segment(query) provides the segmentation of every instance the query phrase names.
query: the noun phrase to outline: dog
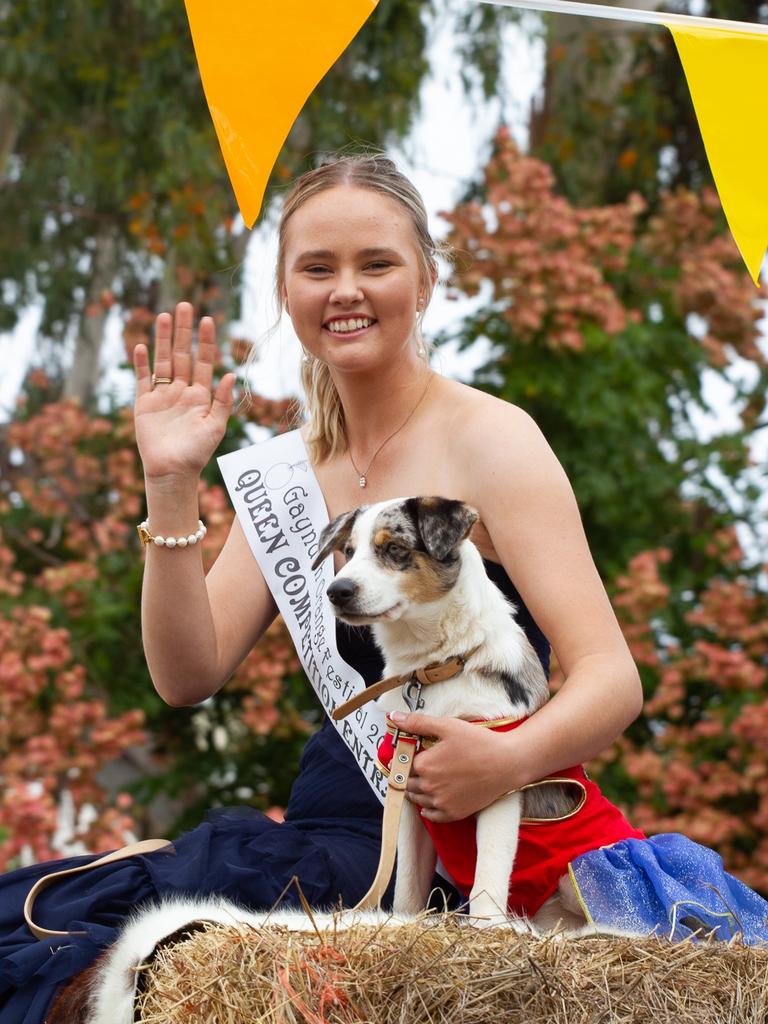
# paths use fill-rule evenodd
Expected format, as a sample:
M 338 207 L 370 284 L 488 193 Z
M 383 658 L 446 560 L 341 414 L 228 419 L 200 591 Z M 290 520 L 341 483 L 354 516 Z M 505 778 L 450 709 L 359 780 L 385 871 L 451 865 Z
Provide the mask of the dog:
M 363 506 L 334 518 L 321 533 L 316 566 L 334 549 L 343 551 L 347 561 L 327 590 L 336 617 L 350 625 L 369 625 L 385 662 L 385 676 L 398 675 L 470 652 L 460 675 L 422 689 L 423 712 L 433 716 L 451 716 L 471 721 L 520 720 L 534 713 L 549 697 L 546 674 L 522 627 L 515 621 L 515 608 L 487 576 L 481 555 L 468 536 L 479 514 L 462 501 L 436 497 L 412 497 Z M 469 897 L 469 915 L 474 921 L 495 924 L 509 919 L 508 904 L 521 820 L 542 822 L 568 818 L 578 810 L 581 782 L 565 779 L 507 794 L 476 814 L 476 863 Z M 415 914 L 425 908 L 436 865 L 434 832 L 413 803 L 405 801 L 398 837 L 394 914 Z M 586 919 L 567 875 L 567 861 L 565 870 L 531 920 L 537 930 L 547 930 L 559 924 L 572 931 L 584 927 Z M 399 688 L 379 696 L 378 703 L 387 712 L 411 710 Z M 597 836 L 593 846 L 603 845 Z

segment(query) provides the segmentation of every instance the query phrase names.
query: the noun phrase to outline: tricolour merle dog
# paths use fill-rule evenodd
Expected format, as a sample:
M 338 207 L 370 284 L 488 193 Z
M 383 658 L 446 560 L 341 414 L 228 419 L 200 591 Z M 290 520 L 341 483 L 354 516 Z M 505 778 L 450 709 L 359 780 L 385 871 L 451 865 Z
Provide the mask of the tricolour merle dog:
M 548 684 L 542 665 L 525 633 L 515 619 L 515 608 L 489 578 L 478 550 L 467 537 L 479 514 L 462 501 L 433 497 L 413 497 L 364 506 L 336 517 L 322 532 L 316 565 L 334 549 L 343 551 L 347 561 L 327 591 L 337 617 L 348 624 L 369 626 L 385 660 L 385 676 L 399 675 L 470 652 L 460 675 L 422 689 L 423 713 L 489 723 L 523 720 L 548 700 Z M 516 854 L 521 819 L 555 820 L 574 812 L 574 788 L 564 782 L 509 793 L 476 814 L 477 861 L 469 899 L 470 917 L 491 924 L 506 918 L 511 875 Z M 396 914 L 413 914 L 425 909 L 437 859 L 432 841 L 416 806 L 406 801 L 399 831 L 394 909 Z M 559 893 L 549 899 L 533 920 L 539 926 L 550 927 L 560 920 L 571 927 L 585 923 L 571 886 L 561 884 Z M 387 712 L 409 709 L 399 688 L 380 696 L 377 703 Z

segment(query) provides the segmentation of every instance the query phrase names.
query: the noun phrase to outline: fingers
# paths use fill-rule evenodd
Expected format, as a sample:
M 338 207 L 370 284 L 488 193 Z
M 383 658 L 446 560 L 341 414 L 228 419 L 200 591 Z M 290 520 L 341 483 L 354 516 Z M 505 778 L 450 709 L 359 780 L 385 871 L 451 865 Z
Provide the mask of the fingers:
M 157 377 L 167 377 L 185 384 L 201 384 L 209 393 L 212 387 L 213 375 L 217 354 L 215 323 L 210 316 L 203 317 L 199 323 L 197 352 L 195 357 L 192 350 L 194 321 L 192 304 L 186 302 L 179 302 L 173 315 L 166 312 L 159 314 L 155 320 L 154 373 Z M 134 363 L 137 379 L 137 395 L 151 389 L 151 377 L 146 347 L 139 345 L 134 351 Z M 218 402 L 228 410 L 232 401 L 232 392 L 236 379 L 235 375 L 227 374 L 220 381 L 214 396 L 214 403 Z
M 189 302 L 179 302 L 175 309 L 175 316 L 168 313 L 159 314 L 155 322 L 155 351 L 154 372 L 157 377 L 166 377 L 189 384 L 192 361 L 192 343 L 193 309 Z
M 233 388 L 236 381 L 236 375 L 233 373 L 226 373 L 219 383 L 214 394 L 213 401 L 209 415 L 214 421 L 218 421 L 223 432 L 226 428 L 226 424 L 230 414 L 232 405 Z
M 457 720 L 444 717 L 437 717 L 416 713 L 398 712 L 391 713 L 390 717 L 400 727 L 407 732 L 422 736 L 442 737 L 446 732 L 452 728 L 451 723 Z
M 406 798 L 417 807 L 422 817 L 426 818 L 432 821 L 448 821 L 456 819 L 449 815 L 440 807 L 437 798 L 422 790 L 412 790 L 409 781 L 409 785 L 406 791 Z
M 437 809 L 432 809 L 422 808 L 420 813 L 421 817 L 435 823 L 448 823 L 457 820 L 456 818 L 451 816 L 444 812 Z
M 135 348 L 133 354 L 133 363 L 135 371 L 136 381 L 136 398 L 152 390 L 151 383 L 151 376 L 149 366 L 148 348 L 143 344 L 138 344 Z
M 443 801 L 438 794 L 434 792 L 431 786 L 422 784 L 412 776 L 409 780 L 406 792 L 406 798 L 418 808 L 420 815 L 424 818 L 434 822 L 448 822 L 457 820 L 465 815 L 453 813 L 447 809 L 451 805 Z
M 422 792 L 414 791 L 409 788 L 406 792 L 407 799 L 420 808 L 427 810 L 434 810 L 435 806 L 432 799 Z
M 168 313 L 162 313 L 156 318 L 155 326 L 154 367 L 154 374 L 159 377 L 172 377 L 173 366 L 171 341 L 173 325 L 173 317 Z
M 201 319 L 198 334 L 198 350 L 194 370 L 193 383 L 202 385 L 209 391 L 212 384 L 214 364 L 216 355 L 216 342 L 215 325 L 212 317 L 206 316 Z
M 173 373 L 168 373 L 167 376 L 173 376 L 174 380 L 179 380 L 189 385 L 192 365 L 192 348 L 193 306 L 187 302 L 181 302 L 176 305 L 174 324 L 173 349 L 172 359 Z
M 432 786 L 424 781 L 422 777 L 417 774 L 412 774 L 409 779 L 406 788 L 406 795 L 409 800 L 421 807 L 427 809 L 434 809 L 435 803 L 435 797 L 433 793 Z M 414 763 L 414 772 L 415 770 L 415 761 Z

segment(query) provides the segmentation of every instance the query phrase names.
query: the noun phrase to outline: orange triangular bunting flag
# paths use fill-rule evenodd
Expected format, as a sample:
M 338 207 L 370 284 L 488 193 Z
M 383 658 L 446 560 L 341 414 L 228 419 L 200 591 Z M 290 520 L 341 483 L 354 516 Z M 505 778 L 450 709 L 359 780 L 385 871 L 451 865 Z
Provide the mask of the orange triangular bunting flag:
M 314 88 L 341 55 L 376 7 L 378 0 L 222 0 L 185 0 L 197 60 L 205 93 L 234 192 L 246 226 L 251 228 L 259 214 L 269 176 L 291 127 Z

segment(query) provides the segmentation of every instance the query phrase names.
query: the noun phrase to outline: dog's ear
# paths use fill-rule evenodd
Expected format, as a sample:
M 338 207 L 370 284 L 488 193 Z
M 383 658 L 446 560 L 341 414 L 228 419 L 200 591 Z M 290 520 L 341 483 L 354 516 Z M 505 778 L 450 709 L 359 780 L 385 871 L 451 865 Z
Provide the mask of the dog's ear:
M 320 547 L 311 567 L 313 571 L 319 566 L 332 550 L 339 549 L 345 544 L 351 532 L 352 528 L 361 508 L 357 508 L 349 512 L 343 513 L 335 518 L 322 530 L 319 541 Z
M 476 510 L 462 501 L 437 497 L 422 497 L 411 500 L 415 503 L 415 516 L 420 535 L 429 554 L 438 560 L 443 560 L 465 539 L 479 516 Z

